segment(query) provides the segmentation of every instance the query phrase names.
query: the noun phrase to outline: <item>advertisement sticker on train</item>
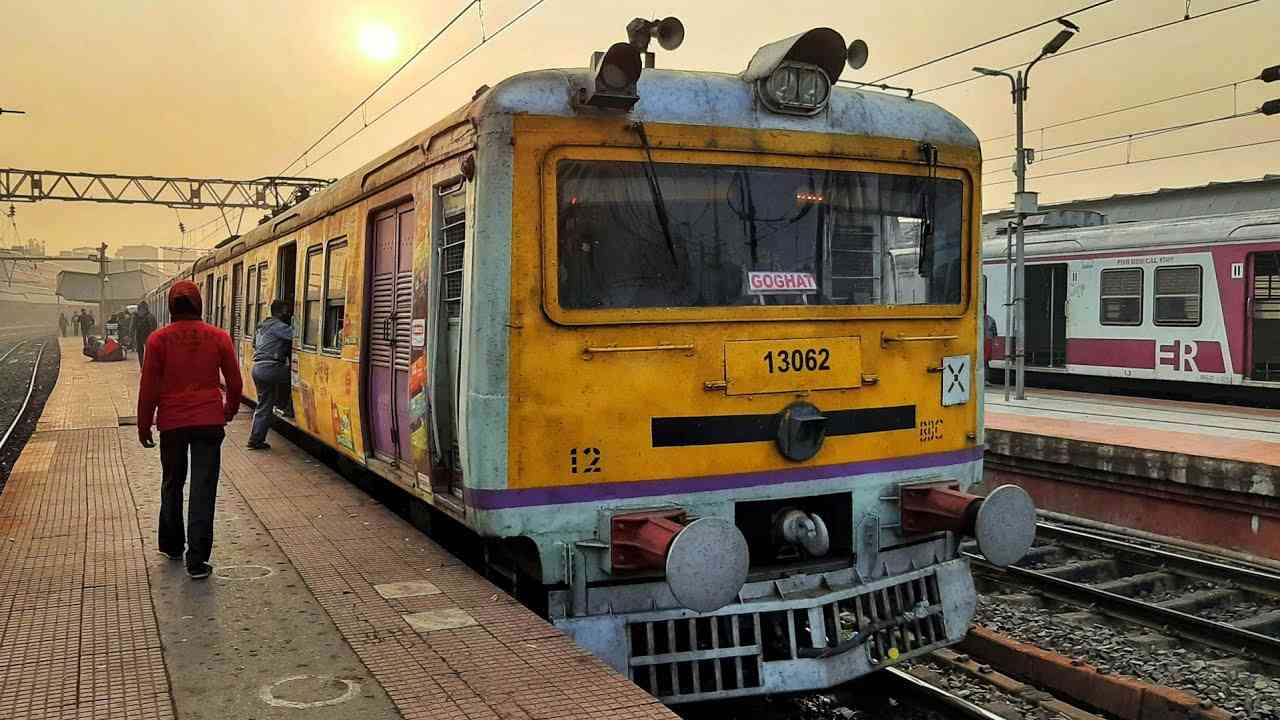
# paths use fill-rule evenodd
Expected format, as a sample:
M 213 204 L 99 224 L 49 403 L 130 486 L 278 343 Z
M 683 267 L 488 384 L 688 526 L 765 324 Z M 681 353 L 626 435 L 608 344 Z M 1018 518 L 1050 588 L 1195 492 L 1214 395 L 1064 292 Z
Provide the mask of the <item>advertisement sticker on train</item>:
M 753 295 L 808 294 L 818 292 L 815 274 L 803 272 L 760 271 L 748 271 L 747 276 L 747 293 Z

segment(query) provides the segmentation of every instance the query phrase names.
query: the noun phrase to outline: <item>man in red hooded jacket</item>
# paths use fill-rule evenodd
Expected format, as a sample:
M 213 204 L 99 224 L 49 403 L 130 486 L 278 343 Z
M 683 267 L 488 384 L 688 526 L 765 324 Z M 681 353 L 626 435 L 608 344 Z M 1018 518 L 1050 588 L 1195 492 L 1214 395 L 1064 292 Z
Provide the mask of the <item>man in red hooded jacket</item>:
M 168 292 L 171 323 L 149 335 L 146 343 L 138 405 L 137 424 L 139 440 L 144 447 L 154 447 L 151 429 L 153 421 L 160 433 L 160 451 L 163 470 L 158 539 L 158 549 L 174 561 L 183 559 L 184 539 L 182 504 L 190 454 L 191 487 L 186 538 L 186 564 L 189 575 L 196 579 L 208 577 L 212 569 L 208 562 L 212 550 L 214 509 L 220 468 L 220 446 L 225 436 L 224 425 L 235 417 L 241 399 L 242 382 L 229 333 L 200 320 L 202 303 L 198 289 L 192 282 L 178 281 Z

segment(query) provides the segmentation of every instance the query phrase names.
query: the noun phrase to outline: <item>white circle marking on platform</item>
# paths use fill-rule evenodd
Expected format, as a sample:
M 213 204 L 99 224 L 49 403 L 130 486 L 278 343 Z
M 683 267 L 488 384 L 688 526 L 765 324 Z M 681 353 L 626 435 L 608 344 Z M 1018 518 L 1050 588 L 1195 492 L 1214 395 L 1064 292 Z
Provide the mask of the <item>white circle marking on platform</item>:
M 270 706 L 303 709 L 334 705 L 349 701 L 359 692 L 360 683 L 356 681 L 332 676 L 302 675 L 297 675 L 284 678 L 268 685 L 264 685 L 259 692 L 260 699 Z M 345 684 L 345 691 L 339 696 L 323 700 L 302 702 L 276 698 L 274 694 L 275 690 L 282 685 L 300 680 L 336 681 Z
M 222 566 L 215 569 L 214 575 L 220 579 L 229 580 L 256 580 L 265 578 L 277 573 L 275 569 L 264 565 L 252 564 L 242 564 L 240 565 L 234 565 Z M 227 573 L 240 569 L 257 570 L 262 571 L 258 574 L 247 575 L 241 576 Z

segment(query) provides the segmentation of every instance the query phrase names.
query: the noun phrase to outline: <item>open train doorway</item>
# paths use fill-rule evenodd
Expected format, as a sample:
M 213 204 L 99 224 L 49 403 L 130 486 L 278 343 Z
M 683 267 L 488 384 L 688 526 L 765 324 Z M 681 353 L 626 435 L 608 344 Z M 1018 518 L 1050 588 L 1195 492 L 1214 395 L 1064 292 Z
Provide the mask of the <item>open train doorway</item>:
M 297 249 L 295 243 L 291 242 L 280 247 L 277 252 L 277 279 L 275 297 L 288 303 L 292 306 L 295 302 L 296 292 L 296 259 Z M 280 413 L 286 417 L 293 417 L 293 401 L 292 392 L 284 393 L 280 405 Z M 295 323 L 293 335 L 297 336 Z M 291 364 L 295 361 L 291 352 Z
M 1280 252 L 1270 251 L 1250 254 L 1250 276 L 1248 305 L 1249 339 L 1249 358 L 1247 365 L 1250 369 L 1250 380 L 1280 382 Z
M 1067 263 L 1030 265 L 1026 266 L 1026 365 L 1030 367 L 1049 368 L 1066 368 L 1066 321 Z

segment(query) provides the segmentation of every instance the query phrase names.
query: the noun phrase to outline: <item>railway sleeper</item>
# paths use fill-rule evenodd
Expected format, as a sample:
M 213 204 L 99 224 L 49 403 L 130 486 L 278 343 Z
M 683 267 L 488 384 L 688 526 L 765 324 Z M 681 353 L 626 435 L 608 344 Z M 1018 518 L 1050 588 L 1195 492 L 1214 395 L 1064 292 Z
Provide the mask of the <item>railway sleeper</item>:
M 1234 621 L 1229 624 L 1236 627 L 1265 635 L 1280 636 L 1280 610 L 1276 610 L 1251 617 Z
M 1114 578 L 1122 574 L 1120 563 L 1113 559 L 1105 558 L 1075 561 L 1064 565 L 1038 570 L 1041 574 L 1073 582 L 1097 582 Z
M 1236 602 L 1243 598 L 1244 594 L 1238 590 L 1222 588 L 1217 588 L 1195 592 L 1179 597 L 1155 603 L 1161 607 L 1186 613 L 1193 613 L 1200 610 Z
M 1094 583 L 1095 588 L 1130 597 L 1138 597 L 1175 590 L 1183 585 L 1185 581 L 1182 577 L 1167 572 L 1151 571 Z

